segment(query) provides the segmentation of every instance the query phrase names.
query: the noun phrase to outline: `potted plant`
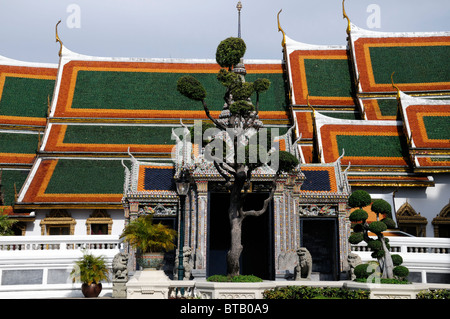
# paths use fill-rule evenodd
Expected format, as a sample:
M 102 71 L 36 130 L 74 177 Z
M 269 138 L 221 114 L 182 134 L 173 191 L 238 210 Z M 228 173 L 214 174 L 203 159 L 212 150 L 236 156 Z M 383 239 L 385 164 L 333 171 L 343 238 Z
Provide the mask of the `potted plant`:
M 105 258 L 102 256 L 95 256 L 89 253 L 83 253 L 83 257 L 79 260 L 75 262 L 75 265 L 71 273 L 72 278 L 73 282 L 78 281 L 83 283 L 81 288 L 82 292 L 85 297 L 97 297 L 100 293 L 102 289 L 101 281 L 105 280 L 109 280 L 109 267 L 107 266 Z
M 169 251 L 175 248 L 174 240 L 176 236 L 176 231 L 167 226 L 160 223 L 153 223 L 153 217 L 150 213 L 146 215 L 143 215 L 132 221 L 127 225 L 125 227 L 120 237 L 125 239 L 133 248 L 137 249 L 136 261 L 143 269 L 148 268 L 156 270 L 160 270 L 162 268 L 164 257 L 164 252 Z

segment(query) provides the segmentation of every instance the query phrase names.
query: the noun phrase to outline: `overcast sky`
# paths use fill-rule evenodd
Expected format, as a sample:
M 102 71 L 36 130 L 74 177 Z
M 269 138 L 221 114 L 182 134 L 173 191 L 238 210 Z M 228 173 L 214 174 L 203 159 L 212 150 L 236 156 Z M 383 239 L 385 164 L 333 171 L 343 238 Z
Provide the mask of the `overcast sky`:
M 78 53 L 96 56 L 166 58 L 214 58 L 217 45 L 224 38 L 237 35 L 237 0 L 0 0 L 0 55 L 23 61 L 57 63 L 59 46 L 55 41 L 55 26 L 58 20 L 62 20 L 58 30 L 60 37 L 68 49 Z M 288 37 L 298 41 L 313 44 L 346 45 L 346 22 L 342 17 L 341 0 L 242 0 L 243 8 L 241 12 L 242 36 L 247 45 L 246 59 L 281 59 L 281 34 L 277 29 L 277 12 L 282 9 L 281 24 Z M 450 31 L 450 0 L 345 0 L 346 11 L 352 22 L 362 28 L 383 31 Z

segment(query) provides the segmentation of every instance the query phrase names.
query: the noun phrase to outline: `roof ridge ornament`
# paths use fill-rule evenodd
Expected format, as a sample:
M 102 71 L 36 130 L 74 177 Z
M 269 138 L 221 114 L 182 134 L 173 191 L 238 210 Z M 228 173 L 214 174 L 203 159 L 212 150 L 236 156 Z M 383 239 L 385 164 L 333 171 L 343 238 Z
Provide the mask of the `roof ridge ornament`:
M 59 42 L 60 43 L 60 47 L 58 55 L 59 55 L 60 58 L 62 55 L 62 50 L 63 44 L 60 38 L 59 39 L 58 30 L 58 26 L 61 22 L 61 20 L 59 20 L 55 27 L 55 30 L 56 42 Z
M 343 18 L 346 19 L 347 19 L 348 23 L 346 31 L 348 35 L 350 35 L 351 29 L 351 23 L 349 18 L 347 14 L 346 13 L 344 4 L 345 0 L 342 1 Z
M 282 47 L 285 47 L 286 43 L 286 35 L 284 31 L 281 27 L 280 23 L 279 16 L 282 11 L 282 10 L 281 8 L 277 15 L 278 28 L 278 32 L 282 32 L 283 36 L 282 44 L 281 42 Z

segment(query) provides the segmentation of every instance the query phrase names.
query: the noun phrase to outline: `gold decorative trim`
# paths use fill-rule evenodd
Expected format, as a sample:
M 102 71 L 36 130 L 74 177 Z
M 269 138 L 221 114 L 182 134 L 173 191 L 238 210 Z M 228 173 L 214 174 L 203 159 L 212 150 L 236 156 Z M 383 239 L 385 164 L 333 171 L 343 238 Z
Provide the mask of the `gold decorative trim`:
M 62 55 L 62 50 L 63 44 L 60 38 L 59 39 L 58 30 L 58 26 L 61 22 L 61 20 L 59 20 L 55 27 L 55 30 L 56 42 L 59 42 L 60 43 L 60 47 L 58 55 L 59 55 L 60 58 Z
M 345 0 L 342 1 L 343 18 L 346 19 L 347 19 L 348 23 L 346 31 L 348 35 L 350 35 L 351 29 L 351 23 L 349 18 L 347 14 L 346 13 L 344 4 Z
M 279 16 L 282 11 L 282 10 L 281 8 L 277 15 L 278 28 L 278 32 L 282 32 L 283 36 L 283 39 L 281 44 L 283 48 L 285 47 L 286 43 L 286 35 L 284 31 L 281 27 L 280 20 L 279 21 Z

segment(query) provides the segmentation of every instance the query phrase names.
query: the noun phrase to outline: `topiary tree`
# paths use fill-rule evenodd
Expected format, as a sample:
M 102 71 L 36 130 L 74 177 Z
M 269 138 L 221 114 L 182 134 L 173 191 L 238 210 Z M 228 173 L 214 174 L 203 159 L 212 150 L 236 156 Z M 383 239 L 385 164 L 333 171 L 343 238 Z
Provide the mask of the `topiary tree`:
M 198 80 L 189 75 L 180 77 L 177 83 L 177 88 L 179 92 L 188 98 L 202 102 L 206 115 L 220 134 L 214 135 L 213 140 L 222 139 L 231 156 L 225 156 L 221 154 L 211 153 L 214 166 L 223 179 L 224 185 L 228 188 L 230 195 L 228 214 L 231 230 L 231 242 L 227 257 L 227 275 L 235 276 L 239 275 L 240 269 L 239 261 L 243 248 L 241 238 L 243 220 L 250 216 L 259 216 L 264 213 L 273 197 L 276 186 L 276 181 L 282 172 L 291 172 L 299 163 L 298 159 L 290 153 L 281 151 L 270 153 L 269 149 L 271 140 L 267 141 L 267 137 L 272 138 L 268 132 L 262 130 L 263 124 L 258 118 L 260 95 L 269 89 L 270 81 L 264 78 L 256 80 L 252 83 L 245 81 L 245 72 L 242 72 L 241 60 L 247 48 L 243 39 L 230 37 L 222 41 L 217 48 L 216 55 L 216 61 L 222 67 L 217 75 L 217 79 L 225 88 L 223 114 L 218 120 L 212 117 L 205 99 L 206 91 Z M 262 165 L 271 163 L 270 167 L 277 167 L 270 194 L 264 201 L 262 208 L 258 210 L 244 210 L 244 203 L 248 192 L 253 171 Z M 252 147 L 250 141 L 253 137 L 257 143 L 256 147 Z M 260 160 L 269 153 L 272 155 L 269 160 Z M 255 104 L 251 99 L 252 95 L 256 95 Z M 205 150 L 214 142 L 206 141 L 210 143 L 205 146 Z M 202 126 L 202 132 L 207 127 Z M 240 158 L 240 154 L 245 154 Z
M 358 208 L 351 213 L 349 217 L 350 221 L 355 222 L 352 233 L 349 238 L 350 244 L 357 244 L 364 240 L 372 252 L 372 257 L 377 259 L 381 272 L 381 278 L 391 278 L 400 277 L 404 278 L 407 268 L 399 265 L 403 262 L 399 255 L 391 255 L 389 251 L 389 239 L 384 237 L 383 233 L 386 229 L 395 227 L 395 223 L 390 217 L 386 217 L 379 221 L 379 215 L 391 216 L 391 207 L 389 203 L 382 199 L 377 199 L 372 202 L 370 195 L 366 191 L 358 190 L 351 194 L 348 201 L 349 206 L 353 208 Z M 368 214 L 362 208 L 371 204 L 371 210 L 376 213 L 377 220 L 370 223 L 367 222 Z M 378 237 L 374 239 L 369 236 L 370 231 Z

